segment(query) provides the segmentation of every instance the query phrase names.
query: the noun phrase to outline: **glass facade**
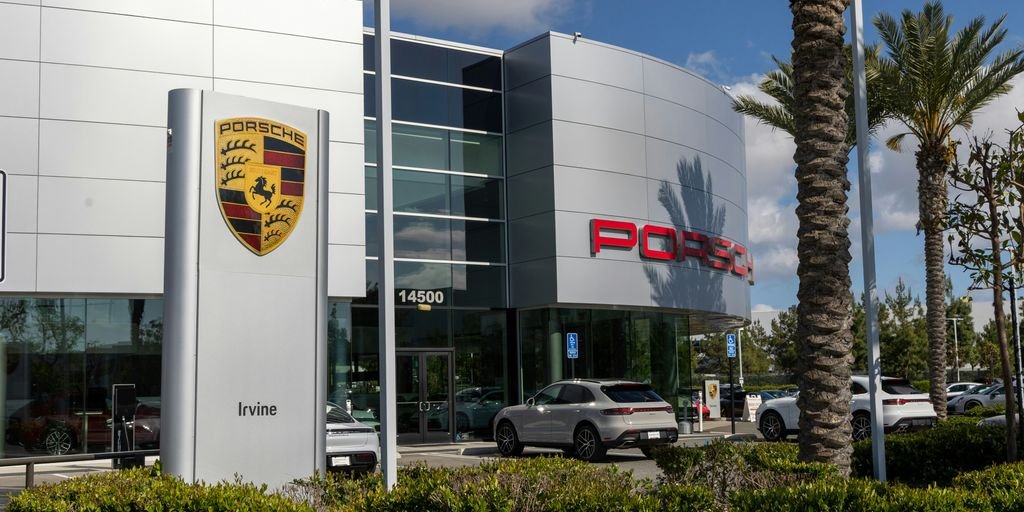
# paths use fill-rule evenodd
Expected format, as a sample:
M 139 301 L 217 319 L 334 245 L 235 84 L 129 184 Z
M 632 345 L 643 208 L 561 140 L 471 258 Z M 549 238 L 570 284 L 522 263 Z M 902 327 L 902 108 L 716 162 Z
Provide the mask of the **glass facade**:
M 679 412 L 687 405 L 692 385 L 690 336 L 688 318 L 684 315 L 653 312 L 589 309 L 548 308 L 519 311 L 520 357 L 522 399 L 530 397 L 549 383 L 565 378 L 619 378 L 648 383 Z M 576 333 L 578 337 L 578 359 L 567 359 L 566 333 Z
M 5 420 L 0 426 L 5 429 L 3 457 L 109 451 L 112 445 L 111 409 L 112 387 L 116 384 L 134 384 L 137 398 L 135 439 L 137 447 L 155 447 L 159 440 L 160 387 L 163 304 L 161 299 L 65 298 L 2 298 L 0 302 L 0 340 L 3 344 L 2 356 L 7 370 L 3 393 Z
M 400 441 L 413 442 L 487 435 L 493 415 L 507 402 L 507 362 L 515 350 L 508 329 L 506 256 L 505 193 L 503 157 L 501 74 L 500 58 L 432 45 L 395 40 L 393 50 L 393 158 L 396 330 L 398 353 L 398 408 Z M 372 59 L 372 50 L 366 60 L 365 157 L 367 272 L 367 296 L 333 308 L 340 318 L 347 307 L 353 340 L 339 341 L 339 348 L 360 346 L 360 352 L 349 352 L 349 360 L 374 361 L 356 368 L 350 363 L 348 382 L 341 366 L 336 365 L 337 387 L 332 390 L 339 399 L 359 382 L 376 384 L 377 330 L 377 181 Z M 377 411 L 378 397 L 372 393 L 352 399 L 354 411 Z M 365 333 L 365 344 L 354 341 Z M 364 43 L 372 46 L 372 35 Z

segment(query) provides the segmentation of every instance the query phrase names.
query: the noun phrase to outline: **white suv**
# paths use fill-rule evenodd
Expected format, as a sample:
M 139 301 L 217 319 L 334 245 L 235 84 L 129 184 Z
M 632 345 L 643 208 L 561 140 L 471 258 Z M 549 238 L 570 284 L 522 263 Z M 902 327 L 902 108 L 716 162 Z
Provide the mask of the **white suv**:
M 505 407 L 494 418 L 494 438 L 500 453 L 504 456 L 520 455 L 525 445 L 563 448 L 565 452 L 587 461 L 601 459 L 609 448 L 640 448 L 647 457 L 652 447 L 661 444 L 671 444 L 677 440 L 678 432 L 673 408 L 658 395 L 649 385 L 621 380 L 602 380 L 576 379 L 557 382 L 548 386 L 521 405 Z
M 879 393 L 882 399 L 883 425 L 886 432 L 902 432 L 933 427 L 937 421 L 937 416 L 927 394 L 923 393 L 915 388 L 905 379 L 882 377 L 882 384 Z M 755 421 L 764 438 L 769 441 L 783 440 L 787 435 L 798 433 L 799 410 L 797 406 L 797 396 L 769 400 L 761 404 L 756 413 Z M 859 440 L 869 438 L 871 434 L 870 401 L 868 390 L 868 378 L 864 376 L 851 376 L 851 419 L 853 440 Z

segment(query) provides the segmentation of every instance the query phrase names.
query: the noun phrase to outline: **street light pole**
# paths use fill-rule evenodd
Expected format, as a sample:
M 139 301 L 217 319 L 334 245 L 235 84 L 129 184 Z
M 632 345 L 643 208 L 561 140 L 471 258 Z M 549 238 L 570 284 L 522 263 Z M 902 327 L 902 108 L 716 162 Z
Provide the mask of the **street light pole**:
M 861 0 L 852 0 L 850 10 L 853 62 L 853 89 L 858 162 L 858 175 L 860 190 L 862 252 L 866 323 L 869 388 L 869 399 L 871 419 L 871 446 L 874 477 L 881 482 L 886 481 L 886 468 L 881 396 L 878 391 L 881 387 L 881 370 L 877 300 L 877 284 L 876 280 L 871 175 L 868 165 L 869 137 L 867 115 L 867 98 Z
M 960 364 L 958 356 L 958 321 L 962 318 L 958 317 L 948 317 L 946 318 L 954 323 L 954 363 L 956 379 L 956 382 L 960 382 L 961 379 L 960 374 Z

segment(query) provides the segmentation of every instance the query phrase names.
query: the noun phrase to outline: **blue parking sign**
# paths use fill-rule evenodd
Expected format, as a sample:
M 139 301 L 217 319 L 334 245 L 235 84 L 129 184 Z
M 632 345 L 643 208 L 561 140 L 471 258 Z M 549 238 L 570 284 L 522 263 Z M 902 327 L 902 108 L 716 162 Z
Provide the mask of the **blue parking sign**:
M 578 349 L 578 333 L 567 333 L 567 357 L 570 359 L 577 359 L 579 354 Z
M 727 334 L 726 338 L 727 344 L 727 358 L 734 358 L 737 356 L 736 335 L 734 334 Z

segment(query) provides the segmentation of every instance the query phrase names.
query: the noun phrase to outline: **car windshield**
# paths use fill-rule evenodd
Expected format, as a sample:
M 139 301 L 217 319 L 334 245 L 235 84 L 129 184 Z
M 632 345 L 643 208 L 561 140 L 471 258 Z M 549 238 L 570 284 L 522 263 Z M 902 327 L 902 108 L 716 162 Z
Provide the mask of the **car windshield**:
M 656 402 L 663 401 L 661 397 L 648 385 L 644 384 L 618 384 L 609 386 L 602 386 L 601 390 L 612 400 L 619 403 L 648 402 Z
M 326 414 L 328 424 L 329 423 L 354 423 L 357 421 L 344 410 L 335 404 L 328 404 Z
M 909 381 L 901 379 L 884 379 L 882 382 L 882 388 L 884 392 L 895 395 L 916 394 L 920 394 L 923 392 L 912 386 Z

